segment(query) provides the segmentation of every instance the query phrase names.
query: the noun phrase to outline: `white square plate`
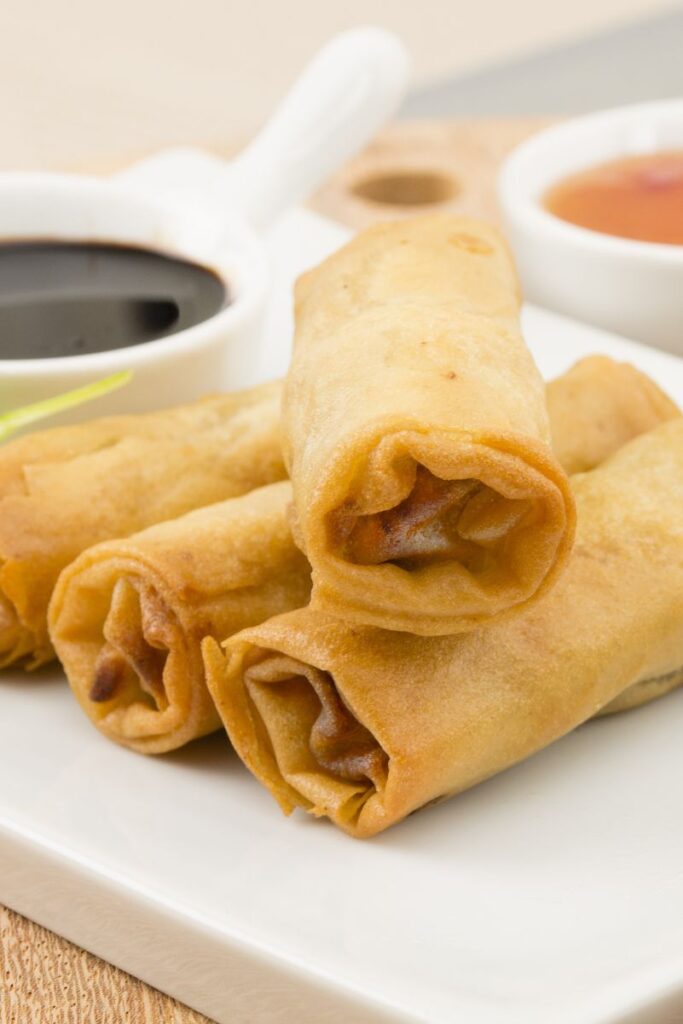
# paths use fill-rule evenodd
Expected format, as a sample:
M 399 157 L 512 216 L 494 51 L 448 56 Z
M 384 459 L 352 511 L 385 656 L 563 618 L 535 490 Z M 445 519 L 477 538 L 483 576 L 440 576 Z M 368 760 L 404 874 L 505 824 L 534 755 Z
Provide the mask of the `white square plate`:
M 109 744 L 87 723 L 55 668 L 31 676 L 7 671 L 0 681 L 0 901 L 224 1023 L 348 1024 L 394 1021 L 477 1024 L 594 1024 L 683 1020 L 683 764 L 683 692 L 610 720 L 589 723 L 528 761 L 450 802 L 431 808 L 372 841 L 361 843 L 301 814 L 285 820 L 266 791 L 249 776 L 220 734 L 162 759 L 146 759 Z M 597 351 L 636 363 L 683 403 L 683 361 L 530 307 L 524 314 L 525 334 L 545 375 L 554 375 L 582 356 Z M 290 340 L 289 290 L 293 276 L 346 238 L 343 228 L 298 210 L 271 237 L 279 279 L 268 328 L 271 347 L 264 377 L 285 371 Z

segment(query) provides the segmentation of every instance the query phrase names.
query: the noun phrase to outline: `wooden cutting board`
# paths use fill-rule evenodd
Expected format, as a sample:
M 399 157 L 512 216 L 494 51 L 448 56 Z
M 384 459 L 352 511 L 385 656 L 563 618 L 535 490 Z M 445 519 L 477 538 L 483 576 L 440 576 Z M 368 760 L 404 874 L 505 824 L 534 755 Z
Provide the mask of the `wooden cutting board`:
M 397 123 L 384 132 L 358 157 L 346 165 L 317 192 L 310 204 L 317 211 L 355 228 L 362 228 L 380 219 L 392 219 L 430 211 L 443 210 L 497 222 L 496 180 L 498 169 L 505 156 L 522 140 L 552 123 L 548 118 L 433 121 Z
M 499 218 L 494 191 L 498 164 L 517 143 L 548 124 L 548 119 L 527 119 L 397 123 L 382 134 L 360 156 L 348 164 L 320 189 L 309 204 L 320 213 L 359 229 L 379 219 L 390 219 L 435 210 L 447 210 L 495 221 Z M 0 1024 L 161 1024 L 204 1024 L 208 1019 L 24 918 L 0 906 Z M 95 169 L 104 173 L 123 167 L 130 161 L 119 158 Z M 216 146 L 214 152 L 230 156 L 230 147 Z

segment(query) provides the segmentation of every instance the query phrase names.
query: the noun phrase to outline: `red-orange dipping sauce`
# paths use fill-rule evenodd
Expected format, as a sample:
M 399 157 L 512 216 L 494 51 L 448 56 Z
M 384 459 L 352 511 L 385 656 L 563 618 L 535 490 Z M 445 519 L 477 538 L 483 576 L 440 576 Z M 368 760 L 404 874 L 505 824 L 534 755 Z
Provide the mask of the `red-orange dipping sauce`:
M 544 197 L 544 205 L 549 212 L 570 223 L 602 233 L 643 241 L 683 245 L 683 150 L 661 152 L 611 161 L 570 176 L 548 190 Z

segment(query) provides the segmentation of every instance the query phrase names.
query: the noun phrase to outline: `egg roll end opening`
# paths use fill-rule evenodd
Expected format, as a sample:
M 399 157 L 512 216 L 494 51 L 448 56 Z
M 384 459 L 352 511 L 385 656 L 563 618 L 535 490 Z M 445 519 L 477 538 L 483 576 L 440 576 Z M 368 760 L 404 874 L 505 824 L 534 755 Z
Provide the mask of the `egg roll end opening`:
M 575 518 L 573 498 L 563 470 L 539 448 L 500 438 L 465 439 L 450 435 L 426 436 L 406 429 L 381 438 L 357 457 L 355 478 L 330 486 L 322 480 L 319 492 L 322 531 L 302 540 L 305 550 L 325 550 L 324 563 L 314 574 L 313 606 L 341 616 L 350 621 L 423 634 L 440 635 L 473 628 L 489 618 L 522 605 L 548 587 L 563 567 L 574 539 Z M 420 615 L 414 612 L 417 599 Z
M 434 475 L 424 466 L 416 463 L 413 484 L 409 494 L 390 509 L 373 513 L 354 513 L 348 506 L 330 515 L 330 527 L 342 556 L 351 562 L 363 565 L 376 565 L 389 562 L 410 572 L 430 564 L 456 559 L 472 574 L 481 574 L 495 563 L 497 545 L 534 510 L 531 500 L 506 498 L 473 478 L 446 480 Z
M 61 623 L 59 605 L 51 610 L 53 629 L 59 636 L 58 647 L 76 698 L 92 721 L 110 739 L 142 753 L 159 754 L 175 749 L 197 736 L 196 721 L 203 710 L 195 706 L 198 695 L 195 683 L 198 672 L 203 678 L 203 667 L 174 612 L 149 580 L 138 579 L 132 570 L 106 578 L 95 564 L 81 585 L 77 582 L 66 590 L 67 600 L 78 606 L 78 631 L 72 644 L 68 628 Z M 202 734 L 218 726 L 217 716 L 210 716 Z M 58 588 L 58 604 L 64 592 Z
M 294 658 L 247 644 L 236 644 L 227 657 L 213 638 L 206 638 L 202 646 L 207 682 L 231 741 L 249 768 L 269 789 L 287 815 L 297 806 L 317 817 L 328 816 L 341 828 L 358 835 L 357 824 L 363 807 L 373 796 L 383 797 L 388 781 L 390 758 L 379 742 L 343 701 L 331 673 Z
M 166 662 L 173 644 L 171 614 L 156 593 L 149 588 L 136 588 L 127 578 L 120 578 L 114 587 L 111 609 L 103 628 L 103 644 L 94 664 L 89 699 L 96 704 L 108 704 L 120 708 L 140 704 L 158 712 L 164 712 L 170 705 L 163 680 Z

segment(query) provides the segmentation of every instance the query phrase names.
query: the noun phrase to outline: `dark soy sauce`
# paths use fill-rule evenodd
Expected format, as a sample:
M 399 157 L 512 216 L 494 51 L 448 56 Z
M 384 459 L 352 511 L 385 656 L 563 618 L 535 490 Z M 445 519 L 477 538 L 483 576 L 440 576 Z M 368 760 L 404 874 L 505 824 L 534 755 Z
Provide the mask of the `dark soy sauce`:
M 152 250 L 107 243 L 31 242 L 0 243 L 0 359 L 27 359 L 63 357 L 114 350 L 162 338 L 207 320 L 231 301 L 225 283 L 210 269 Z

